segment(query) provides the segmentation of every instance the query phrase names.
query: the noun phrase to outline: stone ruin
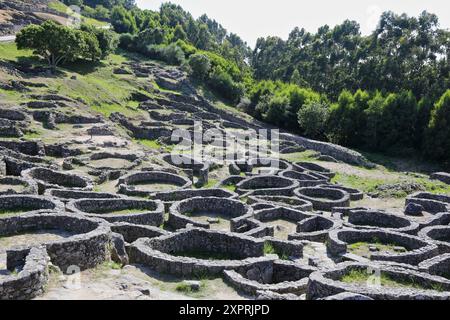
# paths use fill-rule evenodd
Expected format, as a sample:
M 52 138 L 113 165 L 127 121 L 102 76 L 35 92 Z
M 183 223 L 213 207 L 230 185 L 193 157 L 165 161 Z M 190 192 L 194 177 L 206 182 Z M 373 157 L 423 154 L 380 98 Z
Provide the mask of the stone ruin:
M 249 152 L 221 163 L 182 152 L 173 157 L 171 135 L 174 129 L 182 128 L 191 133 L 199 127 L 198 119 L 204 129 L 214 129 L 236 137 L 250 129 L 255 130 L 263 128 L 257 121 L 248 121 L 228 111 L 217 108 L 193 91 L 182 72 L 149 64 L 128 63 L 116 69 L 117 74 L 133 74 L 139 77 L 153 77 L 163 90 L 152 88 L 152 97 L 136 92 L 132 99 L 139 102 L 137 117 L 114 112 L 107 118 L 84 111 L 87 107 L 82 101 L 54 94 L 31 94 L 25 90 L 27 102 L 19 106 L 0 106 L 0 299 L 31 299 L 42 295 L 55 268 L 66 274 L 72 265 L 82 270 L 91 269 L 111 260 L 122 265 L 141 265 L 159 274 L 191 279 L 198 277 L 221 277 L 236 291 L 254 299 L 299 300 L 450 299 L 450 196 L 421 192 L 408 195 L 403 213 L 364 208 L 367 195 L 351 187 L 334 183 L 336 161 L 369 167 L 373 165 L 356 152 L 334 145 L 310 140 L 283 133 L 279 136 L 280 154 L 288 155 L 308 149 L 316 152 L 311 162 L 282 160 L 270 155 Z M 228 154 L 230 147 L 227 141 L 208 139 L 205 147 Z M 448 173 L 434 173 L 431 178 L 448 183 Z M 41 130 L 51 139 L 26 138 Z M 149 140 L 160 148 L 152 150 L 139 145 Z M 29 242 L 10 245 L 18 237 L 24 237 Z M 193 94 L 180 95 L 167 91 L 180 89 Z

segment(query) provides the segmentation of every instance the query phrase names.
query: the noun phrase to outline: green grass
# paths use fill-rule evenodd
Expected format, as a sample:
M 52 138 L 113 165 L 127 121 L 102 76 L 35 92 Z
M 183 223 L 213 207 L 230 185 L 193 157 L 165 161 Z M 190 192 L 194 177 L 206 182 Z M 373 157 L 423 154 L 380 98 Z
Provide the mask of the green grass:
M 283 260 L 287 260 L 289 259 L 289 255 L 285 252 L 278 250 L 270 243 L 269 242 L 265 242 L 263 252 L 264 250 L 264 255 L 274 254 L 278 255 L 279 259 Z
M 344 185 L 348 187 L 355 188 L 361 191 L 366 192 L 372 192 L 376 191 L 376 187 L 383 184 L 387 183 L 388 181 L 382 179 L 364 178 L 360 177 L 356 175 L 351 175 L 339 173 L 336 173 L 335 177 L 330 181 L 333 183 L 338 183 Z
M 61 2 L 59 1 L 53 0 L 48 3 L 48 7 L 58 12 L 58 13 L 67 14 L 71 14 L 74 12 L 68 6 Z M 102 27 L 108 25 L 108 23 L 91 18 L 82 16 L 81 18 L 82 22 L 83 23 L 97 27 Z
M 313 157 L 316 153 L 317 152 L 310 150 L 306 150 L 308 151 L 299 152 L 288 154 L 280 154 L 280 156 L 281 158 L 286 160 L 292 162 L 309 161 L 314 160 L 316 159 Z
M 25 212 L 35 210 L 33 209 L 29 209 L 19 208 L 16 208 L 12 209 L 0 209 L 0 215 L 9 214 L 13 214 Z
M 140 139 L 135 139 L 134 141 L 146 147 L 151 149 L 158 150 L 162 148 L 163 148 L 163 146 L 158 140 Z
M 232 192 L 235 192 L 237 188 L 236 185 L 232 184 L 227 184 L 229 185 L 224 185 L 220 187 L 227 190 L 228 190 Z
M 209 179 L 207 184 L 206 184 L 201 188 L 213 188 L 219 181 L 216 179 Z
M 17 61 L 22 57 L 31 57 L 32 55 L 32 51 L 30 50 L 18 50 L 15 43 L 13 42 L 9 42 L 7 43 L 0 43 L 0 59 L 12 61 Z
M 423 286 L 418 283 L 411 277 L 408 279 L 395 279 L 391 276 L 381 271 L 380 278 L 380 282 L 381 286 L 385 287 L 398 288 L 404 288 L 421 289 L 430 290 L 443 291 L 442 285 L 438 284 L 431 284 L 429 288 Z M 365 270 L 352 270 L 347 274 L 345 275 L 339 280 L 345 283 L 360 284 L 366 284 L 370 278 L 374 277 Z
M 196 291 L 193 291 L 190 285 L 186 283 L 182 282 L 176 285 L 175 289 L 177 292 L 181 292 L 188 295 L 195 293 L 198 294 L 198 293 L 206 288 L 206 282 L 204 281 L 200 281 L 200 289 Z

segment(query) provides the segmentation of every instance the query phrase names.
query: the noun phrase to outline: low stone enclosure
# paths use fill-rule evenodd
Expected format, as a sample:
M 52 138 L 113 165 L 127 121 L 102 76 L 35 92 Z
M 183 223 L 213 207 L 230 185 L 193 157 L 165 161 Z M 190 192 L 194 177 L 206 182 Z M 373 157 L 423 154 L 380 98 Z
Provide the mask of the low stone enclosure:
M 129 246 L 127 251 L 131 262 L 143 264 L 160 273 L 191 277 L 195 275 L 202 276 L 221 276 L 224 270 L 241 270 L 250 266 L 257 266 L 265 263 L 270 257 L 264 257 L 264 240 L 232 233 L 209 230 L 201 228 L 189 228 L 169 235 L 151 239 L 145 238 L 139 239 Z
M 64 211 L 64 207 L 63 203 L 59 201 L 52 198 L 30 195 L 5 195 L 0 197 L 0 216 L 7 215 L 14 215 L 22 213 L 36 213 L 52 211 Z
M 45 287 L 48 282 L 48 267 L 49 259 L 45 247 L 34 247 L 24 251 L 21 260 L 16 260 L 16 265 L 10 267 L 21 268 L 17 275 L 13 274 L 0 278 L 0 300 L 25 300 L 34 298 L 43 293 Z
M 294 180 L 274 175 L 263 175 L 251 177 L 240 182 L 236 186 L 236 192 L 239 194 L 243 194 L 250 193 L 250 191 L 252 195 L 281 195 L 288 196 L 292 195 L 293 191 L 299 186 L 298 182 Z
M 143 171 L 141 172 L 131 173 L 120 178 L 118 182 L 118 192 L 130 196 L 147 197 L 162 190 L 158 189 L 157 184 L 164 184 L 172 186 L 172 190 L 178 190 L 190 188 L 192 186 L 192 182 L 186 178 L 175 174 L 159 171 Z
M 377 230 L 358 230 L 345 228 L 331 231 L 328 236 L 327 247 L 328 251 L 336 257 L 343 256 L 353 251 L 357 255 L 366 255 L 370 260 L 377 261 L 387 261 L 416 266 L 423 261 L 439 254 L 438 246 L 430 242 L 418 237 L 396 232 Z
M 22 176 L 27 179 L 32 179 L 37 182 L 39 194 L 43 194 L 46 189 L 70 188 L 74 189 L 87 191 L 93 189 L 92 181 L 85 177 L 73 174 L 68 174 L 56 171 L 49 169 L 36 167 L 22 172 Z
M 168 225 L 174 229 L 183 229 L 189 224 L 202 228 L 209 229 L 212 223 L 218 223 L 217 219 L 225 219 L 230 221 L 230 231 L 235 231 L 235 229 L 240 217 L 247 215 L 253 215 L 253 209 L 249 206 L 237 200 L 217 197 L 196 197 L 183 200 L 175 203 L 170 207 L 168 221 L 167 220 Z M 196 220 L 196 216 L 211 216 L 213 222 L 201 221 Z
M 350 194 L 343 190 L 334 188 L 324 187 L 306 187 L 302 188 L 294 189 L 294 195 L 300 198 L 310 202 L 313 204 L 313 208 L 316 210 L 332 211 L 333 208 L 338 207 L 348 207 L 350 204 Z
M 335 295 L 340 293 L 349 292 L 360 294 L 378 300 L 450 300 L 450 281 L 440 277 L 408 269 L 376 264 L 350 263 L 343 263 L 330 270 L 320 271 L 313 272 L 309 277 L 309 281 L 307 291 L 307 299 L 317 299 Z
M 0 177 L 0 195 L 17 194 L 38 194 L 38 187 L 35 181 L 18 177 L 8 176 Z
M 159 226 L 163 224 L 164 220 L 164 206 L 162 202 L 158 200 L 141 200 L 129 198 L 108 198 L 106 199 L 80 199 L 70 201 L 67 205 L 67 210 L 76 213 L 85 215 L 90 217 L 99 218 L 112 222 L 128 222 L 136 224 L 155 226 Z
M 419 232 L 419 236 L 438 246 L 440 254 L 450 253 L 450 225 L 445 226 L 433 226 L 424 228 Z M 450 268 L 449 271 L 450 274 Z
M 255 268 L 255 266 L 250 266 L 242 269 L 238 272 L 234 270 L 224 270 L 224 279 L 240 292 L 255 296 L 258 291 L 269 291 L 281 294 L 286 294 L 290 293 L 300 295 L 305 293 L 309 279 L 309 275 L 317 269 L 310 266 L 304 266 L 296 264 L 292 262 L 280 260 L 268 260 L 263 267 Z
M 420 192 L 411 195 L 407 197 L 406 201 L 406 205 L 412 204 L 416 204 L 422 206 L 424 210 L 428 212 L 433 214 L 443 212 L 450 212 L 450 196 L 433 194 L 425 192 Z
M 65 236 L 59 237 L 61 239 L 38 244 L 44 245 L 52 263 L 57 266 L 65 273 L 70 266 L 75 266 L 82 270 L 92 268 L 108 259 L 109 257 L 110 228 L 106 223 L 101 220 L 90 219 L 79 215 L 64 214 L 56 212 L 51 212 L 47 213 L 32 213 L 9 217 L 0 218 L 0 237 L 11 237 L 24 234 L 31 234 L 42 231 L 57 233 L 61 233 Z M 7 269 L 14 270 L 29 252 L 29 247 L 25 246 L 7 248 Z
M 345 224 L 345 226 L 356 229 L 383 229 L 388 231 L 392 231 L 401 232 L 413 235 L 416 235 L 420 227 L 418 223 L 411 220 L 406 217 L 388 213 L 383 211 L 367 210 L 357 210 L 350 210 L 348 214 L 348 220 Z
M 287 170 L 279 173 L 280 176 L 298 181 L 300 187 L 312 187 L 325 184 L 329 182 L 329 178 L 318 174 L 314 175 L 309 173 L 303 172 L 293 171 Z

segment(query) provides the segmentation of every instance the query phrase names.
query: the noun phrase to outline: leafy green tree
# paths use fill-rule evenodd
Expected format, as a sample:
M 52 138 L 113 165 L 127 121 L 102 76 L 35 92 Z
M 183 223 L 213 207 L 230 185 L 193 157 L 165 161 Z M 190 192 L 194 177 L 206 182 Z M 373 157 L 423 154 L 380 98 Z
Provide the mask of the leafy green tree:
M 185 41 L 187 39 L 187 35 L 182 26 L 181 25 L 177 25 L 174 30 L 173 35 L 173 41 L 176 41 L 180 40 Z
M 210 69 L 211 69 L 211 62 L 209 58 L 205 55 L 203 54 L 194 54 L 192 55 L 191 55 L 188 62 L 190 67 L 192 71 L 193 76 L 199 79 L 205 79 L 208 77 Z
M 88 25 L 82 25 L 81 30 L 85 31 L 94 35 L 98 42 L 101 53 L 101 58 L 103 59 L 107 57 L 107 56 L 115 51 L 118 45 L 118 39 L 117 35 L 113 32 L 109 30 L 98 28 Z
M 427 129 L 426 135 L 425 154 L 429 157 L 438 160 L 443 160 L 448 163 L 450 160 L 450 90 L 447 90 L 433 108 L 431 115 L 431 119 Z
M 47 60 L 48 64 L 53 70 L 60 64 L 66 62 L 73 61 L 79 58 L 88 59 L 95 61 L 101 58 L 101 52 L 98 41 L 92 33 L 74 29 L 57 24 L 52 21 L 47 21 L 40 25 L 30 25 L 21 30 L 16 37 L 16 42 L 18 49 L 32 49 L 35 54 L 41 56 Z
M 218 66 L 213 69 L 208 82 L 210 86 L 218 92 L 223 97 L 234 103 L 238 103 L 242 95 L 244 89 L 242 85 L 234 81 L 230 74 L 226 72 L 219 66 Z
M 114 6 L 111 12 L 111 23 L 115 31 L 119 33 L 129 33 L 133 34 L 138 31 L 135 19 L 134 18 L 129 11 L 128 11 L 122 6 Z
M 316 139 L 324 139 L 325 137 L 330 111 L 328 105 L 322 102 L 311 101 L 307 103 L 299 110 L 298 115 L 298 120 L 300 124 L 304 131 L 305 135 L 311 138 Z

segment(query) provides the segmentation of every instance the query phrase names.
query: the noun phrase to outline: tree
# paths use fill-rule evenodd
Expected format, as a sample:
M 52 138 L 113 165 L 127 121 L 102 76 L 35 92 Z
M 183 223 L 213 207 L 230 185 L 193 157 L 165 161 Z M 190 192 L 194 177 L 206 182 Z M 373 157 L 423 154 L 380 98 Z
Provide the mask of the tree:
M 329 110 L 329 106 L 322 102 L 311 101 L 301 108 L 298 113 L 298 120 L 300 124 L 304 131 L 305 135 L 311 138 L 316 139 L 324 139 L 327 127 L 327 122 L 330 114 Z
M 430 122 L 428 126 L 426 135 L 425 154 L 431 158 L 438 160 L 450 161 L 450 90 L 447 90 L 437 103 L 435 105 L 432 111 Z
M 115 31 L 119 33 L 129 33 L 133 34 L 138 31 L 135 19 L 134 18 L 129 11 L 128 11 L 122 6 L 116 6 L 112 9 L 111 16 L 111 23 Z
M 16 37 L 16 42 L 18 49 L 32 49 L 36 55 L 41 56 L 46 59 L 50 67 L 54 70 L 58 65 L 67 61 L 73 61 L 79 58 L 88 59 L 95 61 L 101 57 L 101 52 L 98 41 L 94 35 L 90 33 L 60 25 L 52 21 L 47 21 L 40 25 L 30 25 L 21 30 Z
M 85 24 L 81 26 L 81 30 L 93 34 L 96 38 L 98 42 L 101 53 L 101 58 L 103 59 L 107 57 L 107 56 L 115 51 L 118 45 L 118 38 L 115 33 L 114 33 L 109 30 L 104 29 L 96 28 L 90 25 L 85 25 Z
M 206 79 L 208 76 L 209 72 L 211 68 L 211 62 L 209 58 L 205 55 L 201 54 L 194 54 L 190 56 L 189 61 L 189 65 L 192 71 L 193 76 L 199 79 Z
M 187 39 L 187 35 L 182 26 L 181 25 L 177 25 L 174 30 L 173 35 L 173 41 L 176 41 L 180 40 L 185 41 Z

